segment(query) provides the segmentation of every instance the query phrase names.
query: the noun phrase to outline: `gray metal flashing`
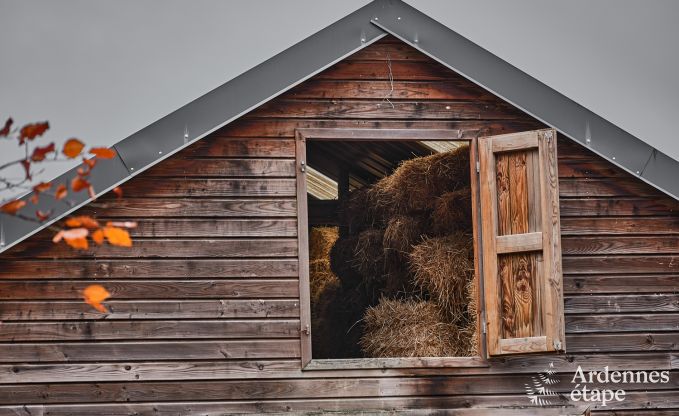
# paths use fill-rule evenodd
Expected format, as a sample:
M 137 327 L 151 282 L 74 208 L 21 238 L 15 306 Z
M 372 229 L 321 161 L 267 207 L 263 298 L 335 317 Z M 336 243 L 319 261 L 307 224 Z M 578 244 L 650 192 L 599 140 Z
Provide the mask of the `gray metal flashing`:
M 302 82 L 348 56 L 389 34 L 393 35 L 520 109 L 650 184 L 679 200 L 679 183 L 673 179 L 679 171 L 679 162 L 669 157 L 441 24 L 399 0 L 376 0 L 217 88 L 117 143 L 112 147 L 119 153 L 117 158 L 100 161 L 90 177 L 98 196 L 106 192 Z M 91 201 L 86 192 L 69 195 L 68 203 L 44 197 L 32 209 L 52 212 L 52 218 L 43 224 L 0 213 L 0 253 Z M 75 174 L 75 168 L 53 180 L 55 184 L 68 183 Z
M 673 197 L 679 200 L 679 182 L 673 179 L 672 173 L 679 173 L 679 163 L 646 143 L 484 49 L 428 16 L 399 0 L 393 0 L 390 7 L 386 7 L 373 17 L 372 23 L 518 108 L 637 177 Z

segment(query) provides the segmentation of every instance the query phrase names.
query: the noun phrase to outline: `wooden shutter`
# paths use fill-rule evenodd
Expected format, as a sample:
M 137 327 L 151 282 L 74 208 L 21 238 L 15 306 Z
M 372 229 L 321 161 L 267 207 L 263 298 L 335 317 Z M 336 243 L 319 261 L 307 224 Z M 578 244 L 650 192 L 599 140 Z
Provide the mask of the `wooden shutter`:
M 484 297 L 486 309 L 488 355 L 516 354 L 565 350 L 558 185 L 556 146 L 556 130 L 549 129 L 479 138 L 479 159 Z

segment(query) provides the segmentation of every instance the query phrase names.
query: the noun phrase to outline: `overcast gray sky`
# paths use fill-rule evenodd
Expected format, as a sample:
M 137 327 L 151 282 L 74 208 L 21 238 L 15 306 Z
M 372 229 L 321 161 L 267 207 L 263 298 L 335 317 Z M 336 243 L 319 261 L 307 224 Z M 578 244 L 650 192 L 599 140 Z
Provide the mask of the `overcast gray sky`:
M 59 142 L 75 135 L 90 144 L 111 145 L 366 4 L 366 0 L 114 0 L 0 0 L 0 119 L 11 115 L 19 124 L 30 121 L 49 120 L 52 127 L 47 139 Z M 519 0 L 406 0 L 408 3 L 576 101 L 679 160 L 675 122 L 679 115 L 679 24 L 679 0 L 571 0 L 567 1 Z M 15 145 L 0 143 L 0 162 L 20 155 Z M 41 178 L 50 179 L 69 167 L 62 164 L 50 166 Z

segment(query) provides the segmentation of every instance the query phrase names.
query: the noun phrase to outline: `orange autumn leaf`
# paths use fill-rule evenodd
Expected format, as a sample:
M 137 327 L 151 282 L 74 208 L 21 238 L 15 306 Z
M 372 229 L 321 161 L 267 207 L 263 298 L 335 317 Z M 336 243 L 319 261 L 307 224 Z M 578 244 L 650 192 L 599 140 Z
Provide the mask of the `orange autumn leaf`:
M 88 169 L 91 170 L 95 166 L 97 161 L 95 158 L 89 159 L 83 158 L 83 163 L 88 166 Z
M 116 246 L 127 247 L 132 247 L 132 241 L 127 231 L 121 228 L 109 226 L 103 228 L 103 232 L 109 243 Z
M 48 145 L 43 147 L 36 147 L 33 152 L 31 156 L 31 160 L 35 162 L 42 161 L 45 159 L 47 154 L 50 153 L 55 152 L 55 145 L 53 142 Z
M 41 182 L 33 186 L 33 191 L 37 193 L 39 193 L 47 191 L 51 188 L 52 184 L 51 182 Z
M 69 227 L 83 227 L 91 229 L 99 227 L 99 223 L 91 217 L 87 216 L 76 216 L 66 219 L 65 224 Z
M 15 200 L 6 203 L 1 206 L 0 207 L 0 212 L 6 213 L 7 214 L 14 215 L 22 208 L 27 204 L 25 201 L 21 200 Z
M 119 187 L 115 187 L 112 191 L 116 196 L 118 198 L 122 198 L 123 196 L 123 189 L 118 186 Z
M 107 148 L 103 147 L 100 147 L 96 148 L 91 148 L 88 153 L 94 154 L 97 158 L 106 159 L 110 159 L 114 157 L 115 157 L 116 153 L 114 150 Z
M 81 154 L 84 147 L 84 144 L 76 138 L 71 138 L 65 142 L 62 150 L 63 154 L 70 158 L 74 158 Z
M 11 127 L 13 123 L 13 119 L 11 117 L 6 120 L 6 121 L 3 128 L 0 131 L 0 137 L 7 137 L 9 134 L 11 130 Z
M 67 195 L 67 189 L 65 185 L 63 184 L 62 184 L 58 186 L 55 192 L 55 198 L 58 200 L 60 200 L 66 197 Z
M 59 231 L 54 237 L 52 241 L 56 243 L 60 242 L 62 239 L 70 246 L 77 249 L 87 249 L 89 246 L 86 238 L 90 232 L 85 228 L 74 228 L 72 229 Z
M 36 212 L 36 216 L 40 222 L 43 222 L 49 218 L 51 214 L 51 211 L 46 212 L 40 211 L 42 210 L 37 210 Z
M 86 180 L 79 176 L 77 176 L 72 179 L 71 184 L 71 189 L 75 192 L 79 192 L 90 187 L 90 183 Z
M 35 205 L 37 205 L 39 201 L 39 193 L 36 192 L 31 196 L 30 201 Z
M 82 293 L 84 298 L 84 301 L 99 311 L 103 313 L 108 313 L 108 311 L 102 303 L 104 301 L 110 297 L 110 293 L 101 285 L 90 285 L 84 289 Z
M 20 144 L 24 144 L 25 139 L 32 140 L 39 136 L 43 135 L 49 128 L 49 122 L 41 122 L 39 123 L 27 124 L 21 128 L 19 138 Z
M 94 242 L 99 245 L 103 244 L 104 240 L 104 232 L 101 230 L 103 229 L 98 229 L 92 233 L 91 236 Z

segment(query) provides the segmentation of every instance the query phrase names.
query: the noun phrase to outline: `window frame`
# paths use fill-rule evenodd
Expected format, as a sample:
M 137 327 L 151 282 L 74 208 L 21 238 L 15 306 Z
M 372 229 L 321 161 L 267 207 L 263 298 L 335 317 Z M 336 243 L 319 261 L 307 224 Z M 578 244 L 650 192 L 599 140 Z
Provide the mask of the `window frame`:
M 461 130 L 419 129 L 357 129 L 335 128 L 305 128 L 295 130 L 295 173 L 296 183 L 298 239 L 300 318 L 300 333 L 302 370 L 362 370 L 410 368 L 452 368 L 489 367 L 486 348 L 485 311 L 482 272 L 481 234 L 477 136 L 480 132 L 474 131 L 466 134 Z M 478 343 L 479 355 L 468 357 L 408 357 L 386 358 L 324 359 L 313 359 L 312 352 L 310 292 L 309 283 L 308 210 L 306 179 L 306 140 L 350 141 L 470 141 L 470 160 L 472 203 L 473 241 L 476 292 L 478 309 L 477 321 Z

